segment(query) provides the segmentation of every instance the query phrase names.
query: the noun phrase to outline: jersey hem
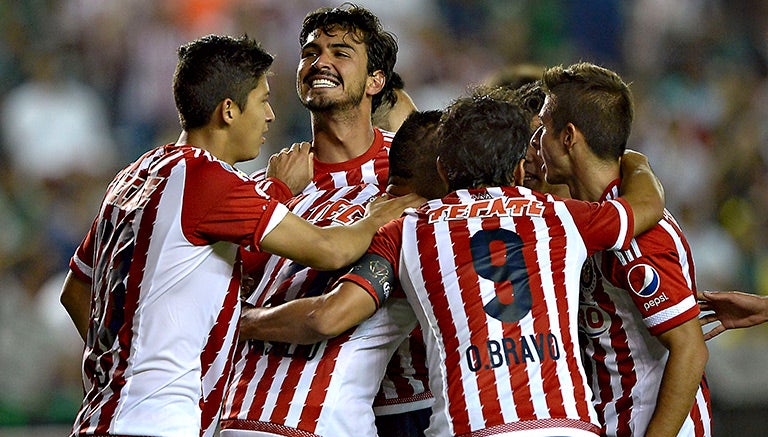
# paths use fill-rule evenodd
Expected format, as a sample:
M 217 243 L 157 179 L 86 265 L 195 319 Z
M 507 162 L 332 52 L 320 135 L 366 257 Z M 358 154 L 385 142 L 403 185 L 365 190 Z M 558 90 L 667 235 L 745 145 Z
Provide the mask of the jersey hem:
M 231 419 L 221 420 L 220 424 L 222 430 L 232 430 L 257 431 L 277 436 L 296 437 L 321 437 L 313 433 L 296 428 L 274 423 L 253 420 Z
M 459 435 L 456 437 L 482 437 L 494 435 L 499 436 L 509 436 L 544 437 L 556 435 L 567 435 L 571 437 L 585 437 L 600 436 L 601 428 L 595 424 L 574 419 L 558 418 L 551 419 L 531 420 L 502 424 L 482 429 Z

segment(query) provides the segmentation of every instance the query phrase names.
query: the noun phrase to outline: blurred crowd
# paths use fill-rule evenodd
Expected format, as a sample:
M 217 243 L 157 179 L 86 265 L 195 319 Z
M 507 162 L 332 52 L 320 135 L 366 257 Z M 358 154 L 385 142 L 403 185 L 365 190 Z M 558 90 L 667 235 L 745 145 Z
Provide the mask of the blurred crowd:
M 296 141 L 310 138 L 309 116 L 295 95 L 295 71 L 299 56 L 298 33 L 303 15 L 315 8 L 339 3 L 314 0 L 1 0 L 0 9 L 0 355 L 0 425 L 71 422 L 82 396 L 79 368 L 82 343 L 57 298 L 70 256 L 89 226 L 103 192 L 115 171 L 153 146 L 175 141 L 180 130 L 170 89 L 178 45 L 207 33 L 249 34 L 276 56 L 271 83 L 276 116 L 259 159 L 243 167 L 247 171 L 262 167 L 269 155 Z M 668 207 L 680 221 L 694 250 L 698 288 L 768 293 L 768 171 L 768 5 L 759 0 L 482 0 L 370 0 L 353 2 L 370 8 L 398 38 L 400 50 L 396 68 L 419 109 L 441 108 L 472 85 L 483 82 L 505 68 L 517 65 L 548 66 L 586 60 L 617 70 L 631 85 L 636 101 L 636 119 L 629 147 L 647 154 L 665 187 Z M 768 332 L 763 327 L 748 331 L 728 333 L 711 342 L 709 374 L 715 405 L 723 409 L 767 403 L 768 391 L 760 363 L 768 360 Z

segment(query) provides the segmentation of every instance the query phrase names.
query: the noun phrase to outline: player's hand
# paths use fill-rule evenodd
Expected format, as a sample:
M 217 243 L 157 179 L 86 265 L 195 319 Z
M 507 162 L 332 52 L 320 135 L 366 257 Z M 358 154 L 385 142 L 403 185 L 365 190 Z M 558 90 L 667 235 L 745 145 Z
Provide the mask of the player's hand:
M 266 173 L 266 177 L 271 177 L 279 179 L 285 183 L 294 195 L 300 194 L 313 178 L 313 158 L 312 147 L 309 142 L 303 142 L 299 143 L 294 143 L 290 148 L 285 148 L 270 157 Z
M 414 193 L 412 193 L 398 197 L 390 198 L 386 194 L 375 199 L 366 206 L 366 216 L 375 221 L 379 227 L 401 216 L 403 212 L 406 208 L 416 208 L 426 202 L 426 199 Z
M 768 321 L 768 298 L 752 294 L 735 291 L 704 291 L 697 293 L 700 310 L 704 312 L 712 311 L 713 313 L 702 315 L 699 320 L 702 326 L 712 323 L 717 323 L 714 328 L 703 334 L 706 341 L 729 329 L 750 327 Z

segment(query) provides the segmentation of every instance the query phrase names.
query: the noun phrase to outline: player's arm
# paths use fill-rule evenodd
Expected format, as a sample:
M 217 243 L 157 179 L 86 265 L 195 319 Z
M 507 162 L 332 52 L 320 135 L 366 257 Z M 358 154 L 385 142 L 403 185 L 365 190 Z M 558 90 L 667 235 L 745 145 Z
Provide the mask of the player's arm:
M 768 321 L 768 297 L 735 291 L 704 291 L 697 294 L 701 311 L 714 311 L 714 313 L 702 316 L 699 320 L 702 326 L 715 322 L 719 323 L 703 335 L 706 341 L 729 329 L 751 327 Z
M 85 341 L 89 322 L 91 289 L 90 284 L 79 279 L 70 271 L 67 275 L 60 294 L 60 301 L 66 310 L 72 320 L 82 339 Z
M 666 436 L 676 436 L 690 411 L 694 403 L 696 395 L 708 357 L 708 353 L 698 320 L 694 318 L 661 334 L 657 337 L 669 351 L 669 356 L 664 371 L 654 412 L 645 435 L 649 437 Z
M 378 199 L 369 204 L 369 214 L 361 220 L 349 226 L 332 226 L 323 228 L 315 226 L 295 215 L 290 213 L 270 232 L 261 241 L 261 248 L 271 253 L 291 259 L 301 264 L 320 270 L 336 270 L 352 263 L 365 253 L 375 232 L 386 223 L 400 216 L 405 208 L 419 206 L 425 200 L 414 193 L 404 196 L 386 200 Z
M 258 307 L 244 308 L 240 319 L 240 338 L 301 344 L 311 344 L 334 337 L 357 325 L 371 316 L 377 309 L 376 302 L 365 289 L 353 282 L 342 281 L 330 292 L 321 296 L 296 299 L 277 306 L 268 308 Z
M 621 167 L 622 181 L 620 189 L 621 197 L 630 203 L 634 216 L 634 235 L 636 236 L 648 230 L 657 224 L 662 217 L 665 204 L 665 199 L 662 185 L 654 173 L 653 173 L 646 157 L 640 153 L 629 150 L 621 157 Z

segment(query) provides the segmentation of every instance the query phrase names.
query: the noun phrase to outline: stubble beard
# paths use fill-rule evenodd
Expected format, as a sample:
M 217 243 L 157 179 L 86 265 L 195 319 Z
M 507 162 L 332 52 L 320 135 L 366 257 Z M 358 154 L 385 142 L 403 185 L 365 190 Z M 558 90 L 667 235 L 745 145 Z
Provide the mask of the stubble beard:
M 302 98 L 301 101 L 303 106 L 312 112 L 320 112 L 343 111 L 359 106 L 365 96 L 364 83 L 363 85 L 347 94 L 342 99 L 335 99 L 331 97 L 323 95 L 308 98 Z

